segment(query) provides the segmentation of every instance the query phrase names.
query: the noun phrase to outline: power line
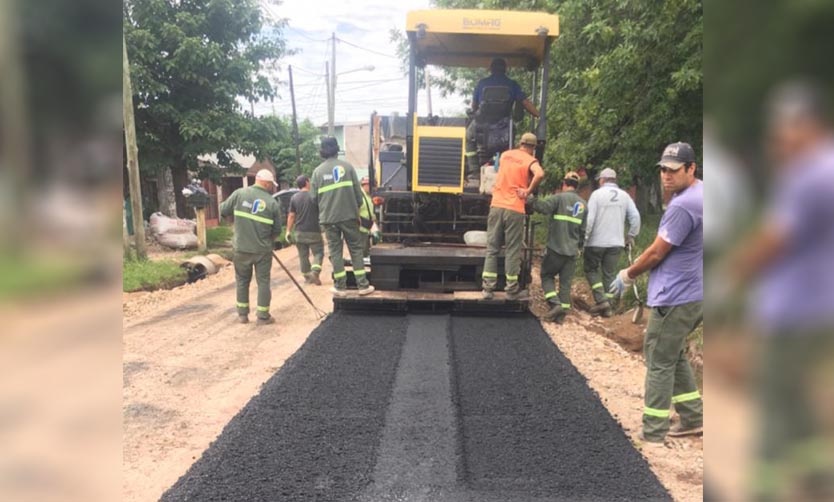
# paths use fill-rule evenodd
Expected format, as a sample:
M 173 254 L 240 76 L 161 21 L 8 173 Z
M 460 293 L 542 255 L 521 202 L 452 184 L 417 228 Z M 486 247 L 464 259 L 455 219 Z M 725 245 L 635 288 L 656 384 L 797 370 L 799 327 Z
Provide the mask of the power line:
M 400 58 L 394 55 L 384 53 L 369 49 L 353 43 L 337 37 L 337 40 L 346 44 L 365 51 L 381 56 L 399 60 Z
M 287 26 L 288 29 L 296 33 L 309 41 L 321 43 L 322 42 L 329 42 L 330 38 L 319 39 L 315 39 L 307 35 L 301 31 L 293 27 L 289 26 Z

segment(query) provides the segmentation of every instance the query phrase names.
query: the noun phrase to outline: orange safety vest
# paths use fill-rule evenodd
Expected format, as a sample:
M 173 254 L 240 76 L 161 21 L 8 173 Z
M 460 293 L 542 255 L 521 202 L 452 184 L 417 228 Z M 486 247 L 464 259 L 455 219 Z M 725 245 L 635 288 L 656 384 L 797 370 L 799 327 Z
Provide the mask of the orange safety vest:
M 531 175 L 530 167 L 538 161 L 535 157 L 520 149 L 506 151 L 500 155 L 499 167 L 496 181 L 493 189 L 491 207 L 496 207 L 508 209 L 525 214 L 525 200 L 517 196 L 517 189 L 521 188 L 526 189 L 529 185 Z

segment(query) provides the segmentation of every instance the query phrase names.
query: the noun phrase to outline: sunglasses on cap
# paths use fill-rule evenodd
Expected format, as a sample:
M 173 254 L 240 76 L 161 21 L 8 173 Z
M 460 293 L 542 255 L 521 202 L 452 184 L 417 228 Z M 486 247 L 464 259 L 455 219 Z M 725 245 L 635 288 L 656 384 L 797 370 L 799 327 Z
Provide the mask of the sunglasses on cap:
M 684 171 L 689 168 L 690 164 L 685 163 L 680 167 L 676 169 L 674 169 L 667 167 L 663 166 L 659 166 L 659 170 L 662 174 L 666 174 L 667 172 L 671 172 Z

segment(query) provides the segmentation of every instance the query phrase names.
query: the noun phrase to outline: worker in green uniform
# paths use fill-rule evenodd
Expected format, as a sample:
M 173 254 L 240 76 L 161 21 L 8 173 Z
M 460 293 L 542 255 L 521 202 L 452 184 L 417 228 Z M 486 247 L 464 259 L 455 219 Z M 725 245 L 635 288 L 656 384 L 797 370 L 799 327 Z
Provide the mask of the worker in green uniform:
M 368 257 L 371 243 L 371 230 L 376 222 L 376 217 L 373 208 L 373 202 L 370 193 L 370 181 L 368 177 L 363 177 L 361 181 L 361 185 L 363 193 L 363 202 L 360 208 L 360 230 L 363 234 L 362 242 L 363 246 L 363 257 Z
M 342 297 L 347 295 L 347 275 L 344 267 L 343 248 L 346 242 L 350 254 L 359 294 L 366 295 L 374 292 L 374 287 L 369 284 L 364 267 L 362 251 L 362 239 L 364 235 L 360 230 L 359 208 L 363 203 L 363 195 L 356 172 L 351 164 L 338 158 L 339 146 L 337 140 L 332 137 L 324 137 L 321 142 L 320 155 L 324 160 L 312 173 L 310 195 L 319 208 L 319 222 L 325 231 L 333 270 L 334 286 L 332 290 L 334 296 Z
M 265 168 L 256 173 L 255 185 L 236 190 L 220 206 L 221 216 L 234 216 L 234 260 L 236 282 L 237 310 L 240 323 L 248 323 L 249 303 L 249 290 L 254 268 L 258 291 L 256 313 L 258 325 L 271 324 L 276 321 L 269 313 L 271 297 L 270 282 L 271 264 L 274 240 L 281 234 L 282 223 L 280 204 L 270 195 L 276 184 L 273 173 Z
M 536 199 L 531 202 L 533 210 L 546 215 L 548 222 L 548 236 L 546 252 L 540 270 L 541 283 L 547 302 L 551 307 L 543 319 L 562 323 L 571 306 L 570 289 L 575 270 L 576 260 L 583 246 L 587 214 L 585 201 L 576 193 L 580 179 L 576 172 L 567 172 L 562 182 L 561 192 L 545 199 Z M 555 283 L 555 276 L 559 276 L 559 290 L 557 294 Z
M 296 185 L 300 190 L 292 196 L 289 206 L 289 211 L 285 236 L 287 241 L 295 244 L 298 252 L 300 268 L 307 284 L 321 285 L 320 275 L 324 253 L 324 244 L 318 219 L 318 209 L 311 199 L 309 178 L 305 175 L 299 175 L 296 180 Z M 309 259 L 311 252 L 313 256 L 313 264 Z

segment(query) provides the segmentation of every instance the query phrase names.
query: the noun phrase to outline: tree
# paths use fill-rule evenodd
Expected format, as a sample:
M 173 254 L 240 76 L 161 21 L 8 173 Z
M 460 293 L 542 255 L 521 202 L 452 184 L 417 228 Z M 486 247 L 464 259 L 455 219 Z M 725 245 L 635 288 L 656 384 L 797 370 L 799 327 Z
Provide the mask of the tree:
M 134 98 L 141 164 L 144 170 L 170 169 L 174 182 L 178 215 L 184 216 L 185 202 L 180 190 L 188 183 L 189 170 L 202 170 L 202 174 L 211 177 L 207 167 L 198 165 L 197 159 L 201 154 L 216 153 L 221 166 L 237 167 L 228 151 L 234 149 L 263 158 L 268 147 L 264 142 L 266 134 L 277 131 L 274 123 L 257 120 L 243 109 L 238 99 L 254 102 L 275 98 L 277 94 L 266 74 L 286 52 L 282 31 L 283 21 L 270 21 L 264 17 L 256 0 L 128 0 L 125 4 L 125 31 L 134 85 Z

